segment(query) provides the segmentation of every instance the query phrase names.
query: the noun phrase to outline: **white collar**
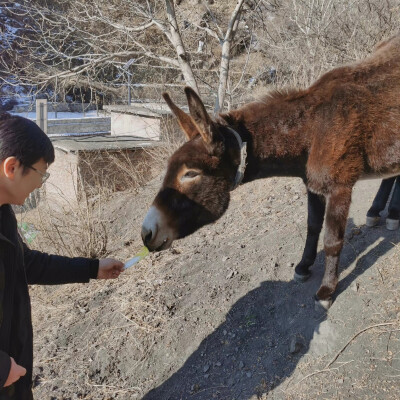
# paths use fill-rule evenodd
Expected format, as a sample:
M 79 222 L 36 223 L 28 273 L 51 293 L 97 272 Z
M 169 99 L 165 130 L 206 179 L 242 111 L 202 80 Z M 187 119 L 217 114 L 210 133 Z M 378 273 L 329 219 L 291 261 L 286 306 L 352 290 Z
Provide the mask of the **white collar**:
M 240 163 L 238 167 L 233 185 L 231 190 L 233 190 L 237 188 L 242 181 L 244 176 L 246 166 L 247 150 L 247 143 L 242 141 L 242 140 L 239 134 L 232 128 L 228 126 L 227 127 L 234 135 L 238 142 L 240 151 Z

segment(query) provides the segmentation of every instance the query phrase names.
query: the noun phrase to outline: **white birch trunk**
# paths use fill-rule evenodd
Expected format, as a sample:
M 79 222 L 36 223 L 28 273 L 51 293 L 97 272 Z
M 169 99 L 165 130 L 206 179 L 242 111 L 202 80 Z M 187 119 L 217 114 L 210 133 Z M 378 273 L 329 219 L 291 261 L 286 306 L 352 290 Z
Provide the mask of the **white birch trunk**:
M 219 84 L 217 97 L 214 109 L 214 113 L 216 114 L 222 111 L 224 106 L 224 102 L 229 74 L 230 54 L 232 42 L 238 27 L 240 12 L 244 2 L 244 0 L 238 0 L 237 4 L 233 12 L 229 23 L 228 28 L 223 41 L 221 59 L 219 79 Z
M 178 27 L 173 1 L 171 0 L 165 0 L 168 19 L 170 26 L 170 34 L 169 38 L 176 50 L 178 58 L 178 62 L 186 83 L 191 87 L 198 93 L 199 92 L 195 77 L 192 70 L 189 59 L 185 51 L 183 43 Z

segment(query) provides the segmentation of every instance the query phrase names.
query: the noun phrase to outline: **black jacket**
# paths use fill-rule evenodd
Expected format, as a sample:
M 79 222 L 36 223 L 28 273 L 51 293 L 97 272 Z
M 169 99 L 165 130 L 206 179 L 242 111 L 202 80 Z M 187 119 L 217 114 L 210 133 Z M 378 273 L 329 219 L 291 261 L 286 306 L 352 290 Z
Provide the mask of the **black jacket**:
M 0 389 L 0 400 L 6 399 L 25 400 L 32 399 L 32 391 L 33 339 L 32 331 L 30 297 L 29 298 L 28 284 L 57 284 L 83 282 L 88 282 L 90 278 L 97 277 L 99 261 L 85 258 L 71 258 L 52 255 L 31 250 L 24 244 L 17 230 L 17 221 L 10 205 L 2 205 L 0 209 L 0 328 Z M 14 358 L 16 363 L 26 368 L 27 373 L 14 384 L 8 387 L 3 387 L 9 373 L 11 364 L 10 356 Z

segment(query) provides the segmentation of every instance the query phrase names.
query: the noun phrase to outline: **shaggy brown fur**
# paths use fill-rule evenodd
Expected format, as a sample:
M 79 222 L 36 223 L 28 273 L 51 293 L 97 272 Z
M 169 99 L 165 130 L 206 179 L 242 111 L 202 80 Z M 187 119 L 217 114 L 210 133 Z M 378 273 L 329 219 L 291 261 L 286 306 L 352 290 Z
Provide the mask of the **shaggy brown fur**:
M 240 160 L 237 141 L 227 126 L 236 130 L 249 147 L 244 182 L 271 176 L 300 176 L 307 186 L 309 207 L 307 239 L 302 259 L 296 269 L 296 278 L 304 281 L 309 275 L 309 268 L 315 260 L 319 235 L 325 214 L 326 230 L 324 241 L 326 257 L 326 268 L 322 284 L 317 294 L 317 299 L 329 301 L 336 288 L 338 279 L 338 265 L 351 198 L 352 187 L 359 178 L 398 175 L 400 171 L 400 36 L 396 36 L 380 44 L 372 55 L 360 62 L 335 69 L 325 74 L 308 89 L 271 94 L 260 101 L 251 103 L 235 111 L 220 115 L 215 121 L 210 118 L 197 94 L 189 88 L 185 89 L 190 111 L 190 116 L 175 106 L 168 95 L 164 96 L 189 140 L 171 158 L 163 185 L 153 204 L 161 219 L 151 228 L 144 223 L 143 230 L 144 243 L 154 250 L 167 247 L 175 239 L 191 233 L 203 225 L 219 218 L 228 206 L 230 189 Z

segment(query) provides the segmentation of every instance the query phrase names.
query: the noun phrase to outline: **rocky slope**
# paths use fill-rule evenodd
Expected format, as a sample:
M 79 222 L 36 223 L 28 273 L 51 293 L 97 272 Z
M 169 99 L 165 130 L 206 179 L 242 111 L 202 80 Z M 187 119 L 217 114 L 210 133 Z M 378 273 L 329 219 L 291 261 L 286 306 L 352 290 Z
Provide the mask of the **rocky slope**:
M 399 232 L 388 232 L 383 223 L 374 229 L 364 225 L 365 215 L 380 181 L 361 181 L 355 189 L 341 262 L 341 278 L 336 298 L 328 314 L 316 313 L 312 297 L 321 282 L 323 267 L 323 251 L 319 252 L 310 280 L 303 284 L 292 282 L 293 266 L 300 259 L 306 232 L 306 195 L 301 180 L 274 178 L 243 185 L 233 192 L 229 210 L 219 221 L 174 244 L 172 249 L 147 257 L 134 269 L 126 271 L 118 281 L 54 287 L 32 287 L 35 337 L 35 394 L 37 399 L 158 399 L 227 399 L 400 399 L 400 364 L 399 247 Z M 157 179 L 136 194 L 119 194 L 106 208 L 111 253 L 122 259 L 130 258 L 140 247 L 140 223 L 160 183 Z

